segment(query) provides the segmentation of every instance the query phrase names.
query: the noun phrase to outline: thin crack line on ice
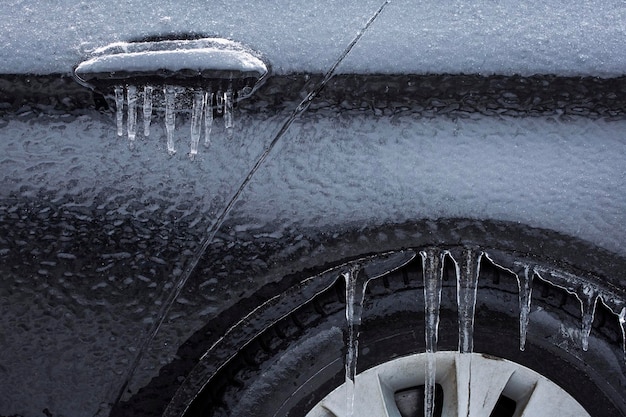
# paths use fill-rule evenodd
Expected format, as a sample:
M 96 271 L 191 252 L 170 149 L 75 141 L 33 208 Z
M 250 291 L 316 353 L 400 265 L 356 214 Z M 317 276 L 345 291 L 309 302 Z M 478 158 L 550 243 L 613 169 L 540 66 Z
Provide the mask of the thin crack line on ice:
M 392 0 L 385 0 L 382 4 L 359 31 L 327 72 L 322 80 L 318 84 L 297 107 L 286 121 L 270 143 L 265 149 L 213 224 L 208 230 L 207 235 L 193 259 L 184 271 L 159 311 L 157 318 L 148 336 L 142 344 L 127 374 L 114 402 L 114 406 L 119 403 L 146 350 L 157 334 L 167 314 L 189 278 L 199 263 L 200 259 L 214 239 L 215 235 L 236 203 L 246 187 L 280 139 L 284 136 L 294 121 L 309 108 L 311 103 L 334 75 L 337 68 L 346 57 L 385 8 Z

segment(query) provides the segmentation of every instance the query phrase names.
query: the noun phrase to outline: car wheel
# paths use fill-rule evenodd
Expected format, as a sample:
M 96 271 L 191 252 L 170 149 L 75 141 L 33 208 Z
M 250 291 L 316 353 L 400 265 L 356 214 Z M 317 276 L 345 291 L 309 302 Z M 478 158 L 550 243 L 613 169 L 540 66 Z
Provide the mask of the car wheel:
M 377 416 L 382 415 L 408 417 L 423 416 L 428 364 L 433 364 L 434 410 L 435 416 L 483 416 L 498 417 L 539 416 L 626 416 L 626 400 L 619 394 L 626 384 L 623 350 L 623 318 L 615 310 L 620 303 L 594 279 L 570 274 L 551 265 L 530 263 L 506 255 L 504 265 L 479 248 L 431 247 L 365 257 L 335 267 L 300 282 L 258 307 L 225 335 L 205 355 L 217 367 L 198 365 L 184 384 L 193 397 L 183 413 L 188 416 Z M 362 317 L 346 317 L 346 297 L 350 298 L 350 270 L 365 275 Z M 350 350 L 350 335 L 358 335 L 357 366 L 353 415 L 347 412 L 352 380 L 346 378 L 345 359 Z M 435 269 L 441 282 L 436 326 L 429 326 L 424 285 L 428 286 Z M 475 271 L 478 286 L 469 304 L 462 301 L 465 259 Z M 260 329 L 254 326 L 266 316 L 272 316 L 271 323 Z M 434 346 L 426 342 L 434 330 L 439 335 Z M 469 336 L 463 332 L 471 332 L 470 349 L 464 346 Z M 433 269 L 432 260 L 439 262 L 440 268 Z M 468 327 L 467 312 L 472 313 Z

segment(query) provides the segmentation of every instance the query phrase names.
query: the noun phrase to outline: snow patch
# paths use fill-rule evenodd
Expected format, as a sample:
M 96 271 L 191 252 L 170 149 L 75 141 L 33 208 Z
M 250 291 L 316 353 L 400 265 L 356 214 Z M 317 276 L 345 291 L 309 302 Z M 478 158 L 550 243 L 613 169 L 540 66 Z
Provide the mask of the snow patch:
M 609 76 L 622 75 L 626 66 L 626 4 L 619 0 L 590 0 L 585 2 L 528 0 L 523 2 L 508 0 L 495 3 L 489 0 L 457 1 L 443 2 L 390 2 L 338 70 L 345 73 L 495 73 L 531 75 L 537 73 Z M 2 22 L 3 44 L 0 50 L 0 73 L 68 74 L 76 64 L 86 58 L 88 48 L 153 36 L 181 33 L 203 33 L 237 40 L 264 54 L 277 74 L 300 72 L 325 73 L 380 5 L 380 0 L 353 0 L 338 2 L 327 0 L 290 5 L 271 5 L 264 2 L 233 0 L 204 1 L 188 0 L 182 8 L 178 3 L 153 4 L 147 0 L 128 2 L 124 0 L 74 2 L 69 0 L 46 2 L 34 0 L 10 0 L 5 4 Z

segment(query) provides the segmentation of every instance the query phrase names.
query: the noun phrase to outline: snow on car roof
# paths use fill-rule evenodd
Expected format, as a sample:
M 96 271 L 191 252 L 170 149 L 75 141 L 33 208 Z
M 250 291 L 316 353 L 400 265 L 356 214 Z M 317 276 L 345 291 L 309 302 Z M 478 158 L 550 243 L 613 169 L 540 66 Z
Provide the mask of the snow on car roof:
M 268 3 L 236 0 L 207 2 L 196 0 L 155 4 L 146 0 L 129 2 L 121 0 L 76 2 L 72 1 L 41 2 L 36 0 L 8 0 L 1 23 L 3 39 L 0 49 L 0 73 L 67 74 L 93 50 L 113 42 L 190 33 L 235 39 L 265 54 L 277 74 L 297 72 L 326 72 L 349 42 L 381 5 L 382 0 L 365 0 Z M 619 0 L 592 0 L 573 2 L 562 0 L 479 1 L 413 2 L 391 1 L 338 70 L 345 73 L 443 73 L 518 74 L 553 73 L 561 75 L 589 75 L 607 77 L 623 74 L 626 67 L 626 3 Z

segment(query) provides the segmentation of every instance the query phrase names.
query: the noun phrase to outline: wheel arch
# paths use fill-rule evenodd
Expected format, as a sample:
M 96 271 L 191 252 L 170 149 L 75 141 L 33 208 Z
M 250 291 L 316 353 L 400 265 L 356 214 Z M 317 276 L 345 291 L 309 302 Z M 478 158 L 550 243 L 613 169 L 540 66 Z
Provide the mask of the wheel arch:
M 181 416 L 207 381 L 220 367 L 222 362 L 229 360 L 228 350 L 236 351 L 252 337 L 298 306 L 335 282 L 342 266 L 368 258 L 401 252 L 417 254 L 421 248 L 432 247 L 444 248 L 473 247 L 497 256 L 497 260 L 512 257 L 538 265 L 549 266 L 605 284 L 617 293 L 615 297 L 625 301 L 626 259 L 618 255 L 583 240 L 554 231 L 531 227 L 520 223 L 466 219 L 428 219 L 418 221 L 349 230 L 343 233 L 319 233 L 315 238 L 316 244 L 305 253 L 290 257 L 276 256 L 275 267 L 259 278 L 260 285 L 246 297 L 222 311 L 196 332 L 179 348 L 176 360 L 162 368 L 160 374 L 128 401 L 115 407 L 111 416 L 130 415 L 141 409 L 146 410 L 146 403 L 153 412 L 145 415 Z M 279 297 L 295 288 L 299 296 Z M 161 400 L 154 400 L 158 392 Z M 215 355 L 218 350 L 226 353 Z

